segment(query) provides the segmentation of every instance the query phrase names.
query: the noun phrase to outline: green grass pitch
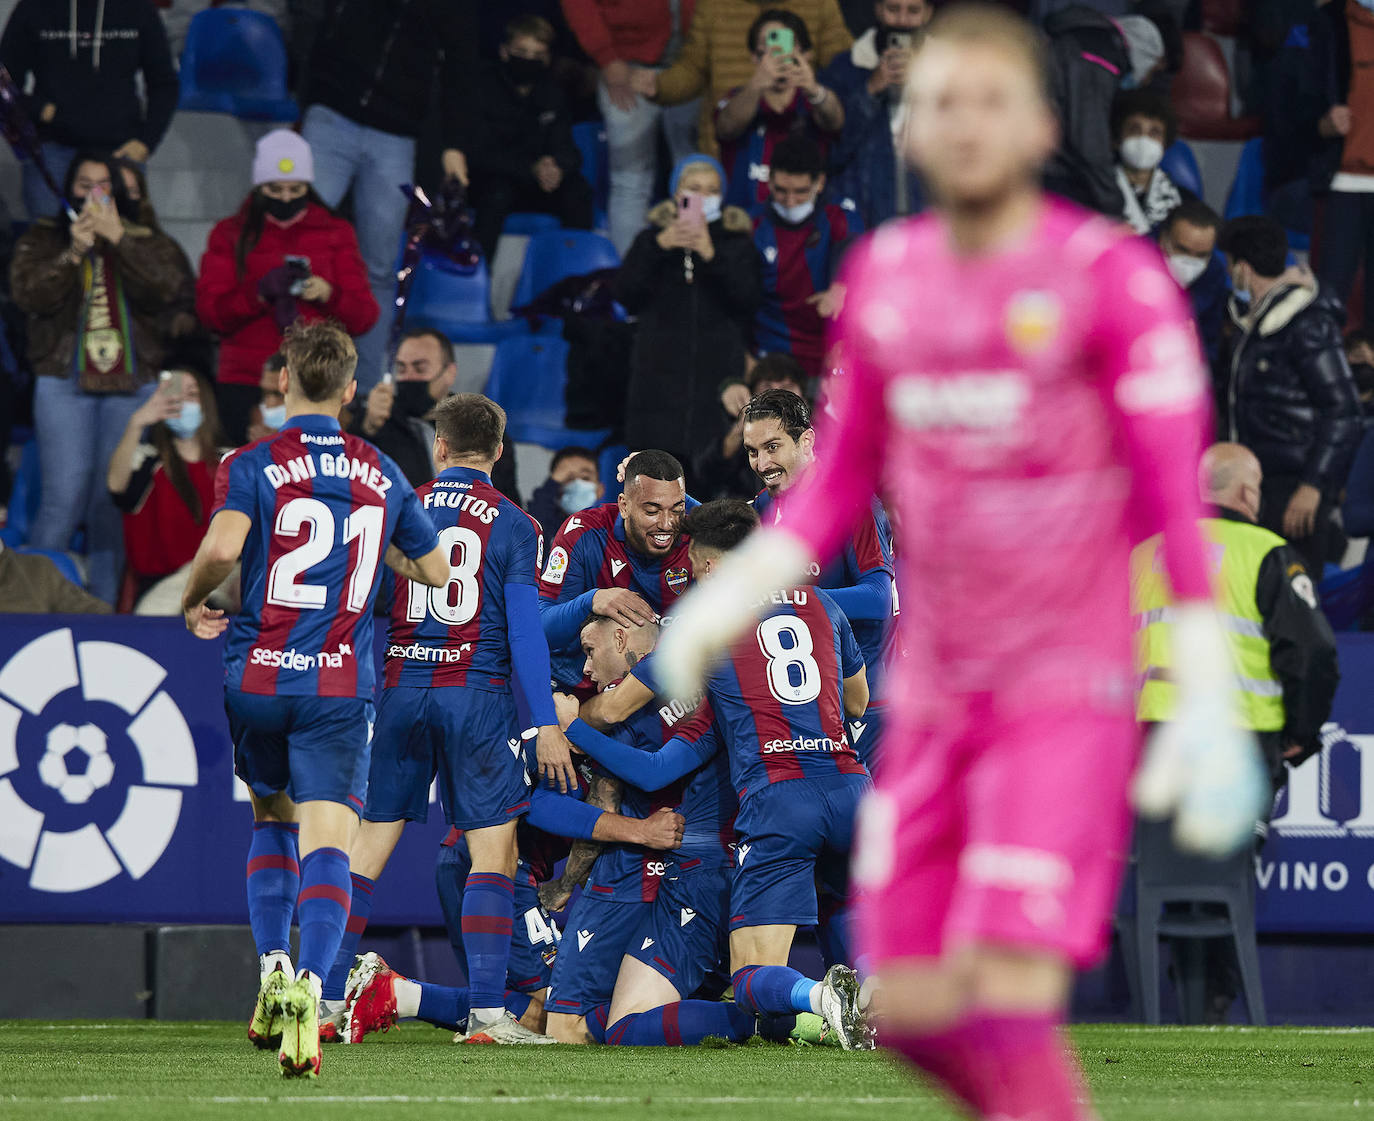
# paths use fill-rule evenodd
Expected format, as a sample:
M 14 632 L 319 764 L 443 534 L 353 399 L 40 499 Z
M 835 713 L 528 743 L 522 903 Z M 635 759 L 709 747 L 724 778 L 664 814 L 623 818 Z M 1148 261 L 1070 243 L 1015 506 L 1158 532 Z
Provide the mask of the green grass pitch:
M 253 1050 L 240 1024 L 117 1023 L 0 1021 L 0 1118 L 82 1121 L 276 1117 L 342 1121 L 395 1118 L 497 1121 L 615 1121 L 652 1118 L 712 1121 L 948 1121 L 956 1116 L 882 1054 L 770 1045 L 685 1049 L 454 1046 L 447 1032 L 410 1024 L 357 1046 L 329 1046 L 318 1082 L 285 1081 L 277 1074 L 273 1054 Z M 1103 1121 L 1248 1121 L 1260 1117 L 1323 1121 L 1369 1116 L 1374 1107 L 1374 1077 L 1369 1034 L 1356 1030 L 1288 1029 L 1196 1029 L 1084 1026 L 1073 1030 Z

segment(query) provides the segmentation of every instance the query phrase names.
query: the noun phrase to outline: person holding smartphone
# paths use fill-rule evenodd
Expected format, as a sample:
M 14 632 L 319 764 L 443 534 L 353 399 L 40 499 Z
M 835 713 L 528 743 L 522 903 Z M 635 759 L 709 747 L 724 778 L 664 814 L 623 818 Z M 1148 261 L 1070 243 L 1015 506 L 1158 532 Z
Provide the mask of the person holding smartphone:
M 636 237 L 615 279 L 615 297 L 639 322 L 632 351 L 625 420 L 626 442 L 632 447 L 662 449 L 686 463 L 697 449 L 716 437 L 719 415 L 718 387 L 723 378 L 744 376 L 745 340 L 762 294 L 760 262 L 752 244 L 750 217 L 737 207 L 723 206 L 726 178 L 719 162 L 699 152 L 680 162 L 673 170 L 671 197 L 649 212 L 649 225 Z
M 838 95 L 845 109 L 846 126 L 839 146 L 831 154 L 832 186 L 842 195 L 853 199 L 867 229 L 895 216 L 920 212 L 924 201 L 918 180 L 898 154 L 904 120 L 901 108 L 907 66 L 935 9 L 931 0 L 876 0 L 873 6 L 876 25 L 856 40 L 851 50 L 838 56 L 824 70 L 820 79 Z
M 814 46 L 805 21 L 795 13 L 775 7 L 763 11 L 748 29 L 748 42 L 756 64 L 749 82 L 726 95 L 716 106 L 715 126 L 724 165 L 729 169 L 731 187 L 726 202 L 753 210 L 766 204 L 769 198 L 768 179 L 772 149 L 779 141 L 800 133 L 814 138 L 824 151 L 838 140 L 846 118 L 839 97 L 816 78 Z

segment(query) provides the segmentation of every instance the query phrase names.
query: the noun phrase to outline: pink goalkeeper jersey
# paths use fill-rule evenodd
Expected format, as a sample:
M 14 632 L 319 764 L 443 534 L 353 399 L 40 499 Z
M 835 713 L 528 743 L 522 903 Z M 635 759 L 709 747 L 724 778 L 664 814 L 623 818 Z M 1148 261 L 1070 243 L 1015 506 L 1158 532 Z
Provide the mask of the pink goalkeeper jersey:
M 1171 584 L 1182 598 L 1207 597 L 1208 581 L 1197 528 L 1196 470 L 1209 411 L 1205 377 L 1188 306 L 1153 248 L 1117 225 L 1058 200 L 1046 200 L 1032 234 L 1015 247 L 970 258 L 952 250 L 942 218 L 934 215 L 888 224 L 854 249 L 846 263 L 847 300 L 836 329 L 840 366 L 817 444 L 844 452 L 824 457 L 787 506 L 786 527 L 822 556 L 834 554 L 876 490 L 884 496 L 896 528 L 902 597 L 900 644 L 905 656 L 890 669 L 888 692 L 906 723 L 956 719 L 974 696 L 990 697 L 997 713 L 1012 716 L 1035 708 L 1088 705 L 1128 711 L 1132 699 L 1128 567 L 1130 542 L 1162 529 Z

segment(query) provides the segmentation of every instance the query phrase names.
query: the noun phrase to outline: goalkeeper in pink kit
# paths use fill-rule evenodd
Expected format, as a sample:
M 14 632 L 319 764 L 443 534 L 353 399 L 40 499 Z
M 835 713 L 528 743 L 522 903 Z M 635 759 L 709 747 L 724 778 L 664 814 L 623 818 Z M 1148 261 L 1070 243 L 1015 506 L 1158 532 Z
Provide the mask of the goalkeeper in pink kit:
M 718 576 L 688 594 L 659 645 L 664 684 L 684 693 L 752 620 L 756 598 L 833 556 L 877 490 L 895 515 L 903 599 L 886 771 L 861 812 L 856 858 L 859 945 L 878 981 L 874 1008 L 880 1035 L 977 1116 L 1005 1121 L 1075 1121 L 1095 1116 L 1060 1032 L 1073 974 L 1103 952 L 1132 824 L 1128 795 L 1138 759 L 1128 593 L 1130 543 L 1162 530 L 1172 591 L 1179 716 L 1151 746 L 1134 786 L 1141 812 L 1173 816 L 1179 842 L 1209 853 L 1231 852 L 1247 838 L 1266 793 L 1258 749 L 1231 720 L 1232 667 L 1211 601 L 1195 480 L 1209 397 L 1187 306 L 1154 249 L 1119 226 L 1040 193 L 1039 170 L 1058 140 L 1038 37 L 1020 19 L 993 7 L 955 6 L 938 16 L 907 73 L 905 147 L 938 204 L 926 216 L 885 226 L 850 253 L 836 338 L 844 371 L 832 383 L 825 456 L 790 500 L 784 525 L 761 532 L 725 560 Z

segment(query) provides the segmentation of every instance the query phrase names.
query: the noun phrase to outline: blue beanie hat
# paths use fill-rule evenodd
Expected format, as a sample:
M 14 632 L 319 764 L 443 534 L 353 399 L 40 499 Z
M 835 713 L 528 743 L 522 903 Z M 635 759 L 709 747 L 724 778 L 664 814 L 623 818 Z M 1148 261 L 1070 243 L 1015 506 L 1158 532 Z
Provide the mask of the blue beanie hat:
M 670 194 L 676 198 L 680 178 L 687 167 L 698 164 L 705 164 L 715 170 L 719 177 L 723 194 L 727 185 L 727 177 L 723 168 L 719 161 L 707 154 L 698 152 L 690 154 L 678 161 L 672 170 L 670 178 Z

